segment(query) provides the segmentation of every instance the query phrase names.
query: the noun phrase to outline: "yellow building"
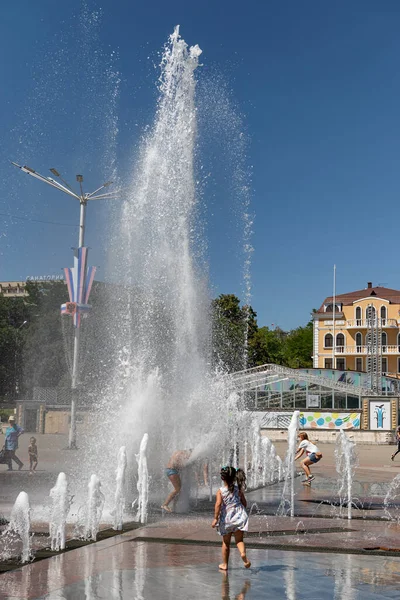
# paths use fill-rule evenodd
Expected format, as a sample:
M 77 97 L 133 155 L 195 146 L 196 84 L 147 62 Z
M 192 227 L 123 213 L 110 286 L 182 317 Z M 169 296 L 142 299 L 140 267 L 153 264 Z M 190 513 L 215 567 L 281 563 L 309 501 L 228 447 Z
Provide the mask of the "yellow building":
M 332 296 L 326 298 L 321 306 L 313 316 L 314 326 L 314 350 L 313 354 L 314 368 L 323 368 L 343 370 L 366 371 L 370 370 L 370 365 L 375 356 L 379 362 L 379 371 L 390 376 L 400 377 L 400 291 L 378 286 L 374 288 L 370 282 L 365 289 L 337 295 L 334 309 Z

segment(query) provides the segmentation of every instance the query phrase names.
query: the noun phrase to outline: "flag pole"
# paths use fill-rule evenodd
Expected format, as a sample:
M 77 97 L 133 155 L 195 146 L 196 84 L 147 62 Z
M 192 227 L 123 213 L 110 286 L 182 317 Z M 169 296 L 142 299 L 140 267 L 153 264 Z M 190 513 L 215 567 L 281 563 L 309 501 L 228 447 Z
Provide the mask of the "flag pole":
M 334 265 L 333 272 L 333 337 L 332 360 L 332 368 L 335 369 L 336 367 L 335 353 L 336 349 L 336 329 L 335 325 L 336 307 L 336 265 Z

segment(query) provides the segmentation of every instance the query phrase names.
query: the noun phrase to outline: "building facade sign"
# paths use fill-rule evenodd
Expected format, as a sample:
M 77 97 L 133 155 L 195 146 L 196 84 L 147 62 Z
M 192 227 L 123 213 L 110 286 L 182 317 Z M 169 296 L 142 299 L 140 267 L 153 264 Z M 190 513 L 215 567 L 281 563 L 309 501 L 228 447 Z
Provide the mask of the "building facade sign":
M 38 282 L 57 281 L 64 281 L 64 276 L 62 275 L 41 275 L 39 276 L 28 276 L 26 277 L 26 281 Z

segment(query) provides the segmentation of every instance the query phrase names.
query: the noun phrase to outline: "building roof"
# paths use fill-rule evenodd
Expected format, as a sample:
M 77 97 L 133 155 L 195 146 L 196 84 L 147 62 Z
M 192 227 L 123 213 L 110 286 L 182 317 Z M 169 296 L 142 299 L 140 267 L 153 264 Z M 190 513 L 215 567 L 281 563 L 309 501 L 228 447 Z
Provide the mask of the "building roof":
M 369 282 L 367 288 L 351 292 L 335 295 L 336 302 L 345 305 L 352 305 L 355 301 L 370 297 L 378 297 L 388 301 L 392 304 L 400 304 L 400 290 L 396 290 L 380 286 L 373 287 Z M 324 305 L 331 304 L 333 303 L 333 295 L 326 298 L 317 312 L 322 314 L 324 311 Z

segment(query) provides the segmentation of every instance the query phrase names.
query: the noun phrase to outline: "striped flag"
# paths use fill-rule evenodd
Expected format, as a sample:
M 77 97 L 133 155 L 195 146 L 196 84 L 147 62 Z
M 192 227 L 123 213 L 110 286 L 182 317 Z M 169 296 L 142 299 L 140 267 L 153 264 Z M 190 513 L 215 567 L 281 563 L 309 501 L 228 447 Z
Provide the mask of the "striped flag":
M 65 268 L 64 271 L 69 294 L 69 301 L 61 306 L 61 314 L 72 316 L 75 327 L 80 327 L 82 314 L 84 317 L 90 311 L 91 307 L 88 303 L 91 290 L 96 270 L 96 267 L 87 267 L 88 251 L 88 247 L 81 247 L 74 250 L 74 268 Z

